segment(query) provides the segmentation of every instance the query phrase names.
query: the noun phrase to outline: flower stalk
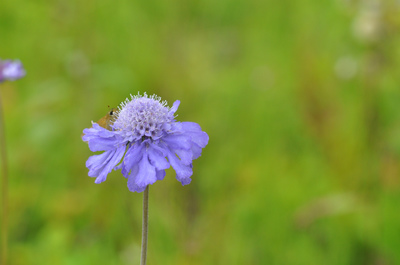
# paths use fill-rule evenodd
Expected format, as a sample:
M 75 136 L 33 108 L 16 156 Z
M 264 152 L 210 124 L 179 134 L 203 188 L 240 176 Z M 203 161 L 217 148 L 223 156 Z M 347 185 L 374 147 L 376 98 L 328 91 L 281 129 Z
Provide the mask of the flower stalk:
M 0 94 L 0 150 L 2 174 L 1 177 L 2 208 L 2 212 L 1 217 L 2 215 L 1 226 L 1 265 L 7 265 L 8 240 L 8 168 L 6 147 L 5 132 L 5 124 L 4 120 L 1 93 Z
M 145 190 L 144 189 L 143 198 L 143 208 L 142 227 L 142 235 L 141 254 L 141 260 L 140 264 L 142 265 L 146 265 L 147 256 L 147 252 L 148 232 L 148 200 L 149 186 L 148 184 Z
M 8 243 L 8 166 L 6 146 L 5 131 L 5 126 L 1 94 L 0 90 L 0 149 L 1 171 L 1 215 L 1 240 L 0 261 L 2 265 L 7 265 Z M 25 69 L 23 68 L 22 63 L 18 60 L 0 60 L 0 83 L 7 81 L 14 81 L 23 77 L 26 75 Z

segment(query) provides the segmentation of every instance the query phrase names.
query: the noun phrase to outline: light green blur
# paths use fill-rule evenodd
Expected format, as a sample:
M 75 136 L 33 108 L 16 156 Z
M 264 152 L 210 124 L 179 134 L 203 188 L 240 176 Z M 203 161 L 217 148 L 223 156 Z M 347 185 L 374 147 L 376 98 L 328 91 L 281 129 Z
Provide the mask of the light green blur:
M 170 168 L 165 179 L 150 186 L 148 265 L 226 265 L 355 265 L 400 264 L 400 5 L 398 1 L 305 0 L 301 1 L 244 0 L 192 1 L 71 0 L 39 1 L 6 0 L 0 2 L 0 58 L 21 59 L 27 71 L 26 78 L 0 85 L 4 105 L 10 165 L 10 210 L 9 255 L 10 265 L 102 265 L 139 264 L 140 258 L 142 194 L 130 193 L 120 172 L 112 172 L 105 183 L 97 184 L 87 176 L 86 159 L 92 154 L 81 138 L 82 131 L 132 94 L 139 92 L 159 95 L 171 105 L 179 98 L 178 120 L 198 122 L 211 138 L 201 157 L 195 160 L 193 180 L 189 186 L 181 186 Z

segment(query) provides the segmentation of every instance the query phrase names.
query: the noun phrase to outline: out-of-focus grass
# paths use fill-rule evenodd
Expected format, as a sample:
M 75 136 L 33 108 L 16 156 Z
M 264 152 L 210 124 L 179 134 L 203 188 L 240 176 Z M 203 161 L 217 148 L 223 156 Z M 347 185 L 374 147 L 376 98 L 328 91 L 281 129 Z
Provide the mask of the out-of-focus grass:
M 157 94 L 170 103 L 180 98 L 179 120 L 198 122 L 210 137 L 210 142 L 194 165 L 193 182 L 184 188 L 174 178 L 172 169 L 164 180 L 150 188 L 150 213 L 149 264 L 339 264 L 400 264 L 400 191 L 400 125 L 399 54 L 400 5 L 394 2 L 338 1 L 325 2 L 314 0 L 295 2 L 269 1 L 168 1 L 135 3 L 131 1 L 14 1 L 2 1 L 0 12 L 0 58 L 21 58 L 29 74 L 18 82 L 2 84 L 10 159 L 10 203 L 11 222 L 10 241 L 10 264 L 139 264 L 141 217 L 141 194 L 130 193 L 120 172 L 112 172 L 106 182 L 96 186 L 88 176 L 84 161 L 92 154 L 80 138 L 82 130 L 105 114 L 110 106 L 115 107 L 131 93 L 144 92 Z

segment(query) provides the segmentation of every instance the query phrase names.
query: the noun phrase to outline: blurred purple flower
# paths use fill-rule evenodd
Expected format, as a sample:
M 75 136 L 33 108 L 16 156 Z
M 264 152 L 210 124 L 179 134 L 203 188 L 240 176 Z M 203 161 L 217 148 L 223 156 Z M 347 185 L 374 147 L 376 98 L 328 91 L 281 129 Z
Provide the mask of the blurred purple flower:
M 21 78 L 24 77 L 26 73 L 23 67 L 21 62 L 18 60 L 13 60 L 15 61 L 9 60 L 3 60 L 5 61 L 0 60 L 0 82 L 7 80 L 13 81 Z
M 192 167 L 192 161 L 200 156 L 202 149 L 207 145 L 209 138 L 207 134 L 203 132 L 198 124 L 191 122 L 177 122 L 174 115 L 181 101 L 176 100 L 170 109 L 165 101 L 161 102 L 159 97 L 155 95 L 148 97 L 145 92 L 144 96 L 139 95 L 133 96 L 122 103 L 115 115 L 115 120 L 110 131 L 94 123 L 92 128 L 84 129 L 82 139 L 88 142 L 90 151 L 106 151 L 102 154 L 89 157 L 86 164 L 89 170 L 89 176 L 96 178 L 95 183 L 100 183 L 106 180 L 107 175 L 114 169 L 120 169 L 124 177 L 128 179 L 128 189 L 133 192 L 141 192 L 145 190 L 146 186 L 164 178 L 166 169 L 172 166 L 176 172 L 176 178 L 184 185 L 191 183 Z

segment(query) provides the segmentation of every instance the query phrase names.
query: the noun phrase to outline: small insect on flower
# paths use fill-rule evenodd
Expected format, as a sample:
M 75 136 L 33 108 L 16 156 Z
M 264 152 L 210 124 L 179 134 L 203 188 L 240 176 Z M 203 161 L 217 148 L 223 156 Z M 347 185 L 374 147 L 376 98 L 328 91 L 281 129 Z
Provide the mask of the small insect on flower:
M 96 122 L 101 127 L 111 131 L 112 129 L 111 125 L 114 123 L 116 116 L 117 112 L 118 114 L 118 109 L 116 108 L 112 108 L 107 114 Z M 84 133 L 82 133 L 81 136 L 82 138 L 84 135 Z
M 97 122 L 98 125 L 106 129 L 111 131 L 112 129 L 111 125 L 112 126 L 115 120 L 116 116 L 117 112 L 118 114 L 118 109 L 116 108 L 112 108 L 106 115 L 99 120 Z
M 101 154 L 89 157 L 86 164 L 89 170 L 89 176 L 96 178 L 95 183 L 100 183 L 106 180 L 107 175 L 113 170 L 121 169 L 122 175 L 128 179 L 128 189 L 133 192 L 142 192 L 149 185 L 164 178 L 166 169 L 172 166 L 176 172 L 176 178 L 184 185 L 191 183 L 192 167 L 192 161 L 200 156 L 203 148 L 208 144 L 209 137 L 198 124 L 191 122 L 176 122 L 175 117 L 180 101 L 175 101 L 172 107 L 166 106 L 166 101 L 161 101 L 161 98 L 155 95 L 148 97 L 146 93 L 142 96 L 139 94 L 122 103 L 117 111 L 113 110 L 90 128 L 83 130 L 84 136 L 81 138 L 89 144 L 89 149 L 94 152 L 105 151 Z

